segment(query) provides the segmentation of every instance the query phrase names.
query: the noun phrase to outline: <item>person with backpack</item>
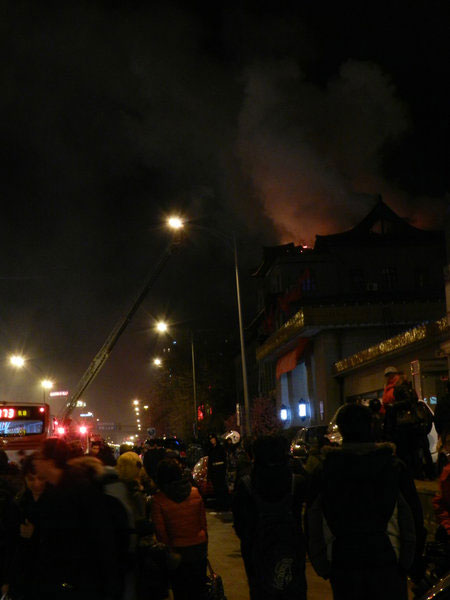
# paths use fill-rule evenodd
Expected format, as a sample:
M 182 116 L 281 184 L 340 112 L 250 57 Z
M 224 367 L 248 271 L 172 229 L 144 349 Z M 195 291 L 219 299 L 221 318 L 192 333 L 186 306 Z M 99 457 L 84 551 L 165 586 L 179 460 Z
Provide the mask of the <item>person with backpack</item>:
M 249 586 L 251 600 L 306 600 L 305 560 L 306 548 L 301 523 L 302 502 L 297 489 L 293 484 L 293 477 L 289 464 L 289 450 L 287 440 L 280 436 L 262 436 L 256 439 L 252 447 L 253 462 L 250 474 L 242 476 L 237 483 L 232 503 L 233 521 L 235 530 L 241 542 L 241 550 Z
M 325 579 L 330 579 L 334 600 L 407 600 L 407 573 L 415 580 L 420 580 L 423 574 L 421 560 L 425 539 L 422 510 L 414 483 L 404 464 L 395 454 L 391 443 L 373 443 L 372 414 L 369 408 L 357 404 L 344 406 L 339 412 L 336 423 L 343 438 L 342 447 L 327 447 L 324 462 L 312 475 L 306 513 L 306 521 L 309 557 L 316 572 Z

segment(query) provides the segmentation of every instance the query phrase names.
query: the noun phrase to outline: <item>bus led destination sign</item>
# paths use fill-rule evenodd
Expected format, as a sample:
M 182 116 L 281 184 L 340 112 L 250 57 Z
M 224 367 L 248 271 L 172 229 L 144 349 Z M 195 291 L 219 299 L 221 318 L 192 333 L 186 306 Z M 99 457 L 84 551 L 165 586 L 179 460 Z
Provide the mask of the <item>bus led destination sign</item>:
M 28 409 L 18 409 L 12 408 L 8 407 L 10 408 L 0 408 L 0 417 L 1 419 L 5 419 L 12 420 L 16 418 L 24 418 L 29 417 L 29 413 Z

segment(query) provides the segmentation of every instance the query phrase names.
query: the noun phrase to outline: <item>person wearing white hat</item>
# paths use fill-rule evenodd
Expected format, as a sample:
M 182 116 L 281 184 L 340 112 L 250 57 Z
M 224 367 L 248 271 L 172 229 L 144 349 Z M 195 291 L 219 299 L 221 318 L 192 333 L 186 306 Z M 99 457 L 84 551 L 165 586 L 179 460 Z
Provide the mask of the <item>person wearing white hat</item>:
M 434 478 L 434 468 L 430 452 L 424 415 L 420 408 L 417 395 L 410 382 L 406 380 L 402 371 L 391 365 L 385 369 L 384 373 L 386 381 L 383 397 L 383 406 L 385 410 L 384 427 L 383 434 L 386 439 L 396 444 L 396 454 L 404 461 L 412 475 L 417 479 Z
M 403 373 L 393 366 L 388 366 L 384 371 L 384 375 L 386 381 L 383 394 L 382 403 L 384 409 L 386 409 L 387 405 L 392 405 L 395 401 L 395 390 L 396 386 L 400 385 L 404 380 Z

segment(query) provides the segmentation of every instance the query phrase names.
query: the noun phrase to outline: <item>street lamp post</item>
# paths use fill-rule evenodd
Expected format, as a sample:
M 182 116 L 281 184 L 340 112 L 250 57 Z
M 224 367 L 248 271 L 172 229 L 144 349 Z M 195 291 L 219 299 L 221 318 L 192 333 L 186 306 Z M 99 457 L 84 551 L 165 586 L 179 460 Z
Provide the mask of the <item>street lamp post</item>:
M 243 386 L 244 405 L 245 417 L 245 432 L 247 436 L 251 435 L 250 405 L 249 401 L 248 383 L 245 348 L 245 342 L 243 328 L 243 324 L 241 300 L 239 279 L 238 258 L 236 240 L 235 235 L 231 238 L 224 233 L 223 232 L 207 228 L 201 228 L 220 236 L 226 238 L 228 242 L 232 241 L 233 247 L 235 273 L 236 287 L 236 295 L 238 311 L 239 333 L 240 339 L 241 359 Z M 177 217 L 176 227 L 181 229 L 184 225 L 183 220 Z
M 197 439 L 198 433 L 197 428 L 198 430 L 198 425 L 197 421 L 198 417 L 197 410 L 197 400 L 196 379 L 195 356 L 194 339 L 194 335 L 191 331 L 191 349 L 192 371 L 193 393 L 193 429 L 194 439 Z
M 41 381 L 41 386 L 43 389 L 43 402 L 46 403 L 46 394 L 49 390 L 53 388 L 53 382 L 47 379 L 45 379 Z
M 243 385 L 245 416 L 245 428 L 247 436 L 251 435 L 250 409 L 249 404 L 248 383 L 246 362 L 245 345 L 243 327 L 242 311 L 241 304 L 239 278 L 238 261 L 236 240 L 233 236 L 235 270 L 237 302 L 238 308 L 239 328 L 240 336 L 241 358 Z

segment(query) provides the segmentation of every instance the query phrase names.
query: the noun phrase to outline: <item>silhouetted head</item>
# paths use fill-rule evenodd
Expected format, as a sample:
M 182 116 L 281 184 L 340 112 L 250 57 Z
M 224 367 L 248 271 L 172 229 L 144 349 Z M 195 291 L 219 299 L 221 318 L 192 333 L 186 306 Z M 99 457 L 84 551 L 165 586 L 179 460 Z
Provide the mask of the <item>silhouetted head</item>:
M 336 420 L 337 425 L 345 443 L 362 443 L 372 441 L 372 413 L 370 409 L 362 405 L 354 404 L 345 404 L 339 411 Z
M 181 467 L 179 463 L 176 459 L 172 458 L 167 458 L 160 461 L 158 465 L 157 472 L 157 482 L 160 488 L 164 488 L 172 483 L 176 481 L 180 481 L 183 476 L 183 472 Z

